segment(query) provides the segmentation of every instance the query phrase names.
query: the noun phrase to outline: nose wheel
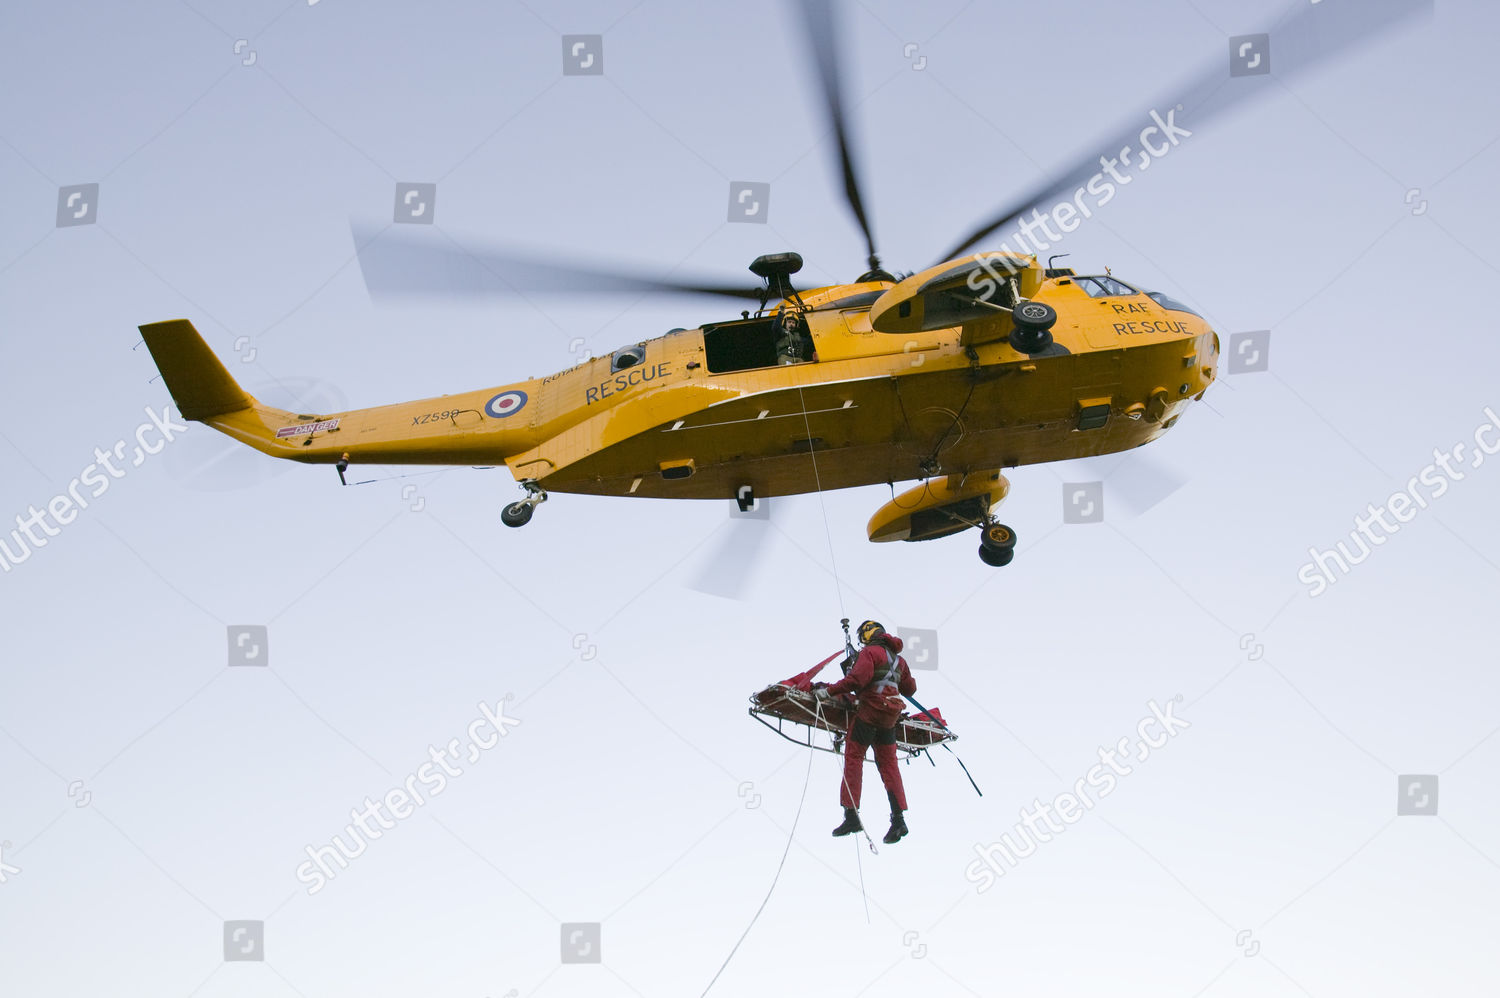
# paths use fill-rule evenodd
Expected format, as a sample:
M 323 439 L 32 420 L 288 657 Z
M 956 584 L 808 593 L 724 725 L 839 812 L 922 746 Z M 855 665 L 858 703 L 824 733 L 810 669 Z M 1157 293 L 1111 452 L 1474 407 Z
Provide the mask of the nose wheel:
M 515 528 L 523 526 L 531 520 L 535 507 L 548 498 L 547 493 L 532 480 L 526 480 L 521 483 L 527 494 L 525 498 L 504 507 L 501 512 L 501 520 L 504 525 Z
M 981 541 L 978 551 L 980 559 L 986 564 L 996 568 L 1009 564 L 1013 560 L 1017 534 L 1008 526 L 997 522 L 990 521 L 981 525 Z

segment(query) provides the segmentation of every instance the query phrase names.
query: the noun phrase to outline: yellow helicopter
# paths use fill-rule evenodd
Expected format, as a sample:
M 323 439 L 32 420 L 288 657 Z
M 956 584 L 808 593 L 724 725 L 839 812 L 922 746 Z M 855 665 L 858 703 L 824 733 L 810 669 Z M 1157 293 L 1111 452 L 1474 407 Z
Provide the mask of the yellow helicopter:
M 929 269 L 898 279 L 880 268 L 847 136 L 827 4 L 803 6 L 840 157 L 847 199 L 867 241 L 869 270 L 852 283 L 799 291 L 791 282 L 803 263 L 795 252 L 761 256 L 749 267 L 764 285 L 661 281 L 573 269 L 570 275 L 589 290 L 666 290 L 735 295 L 760 301 L 757 312 L 634 342 L 546 377 L 412 402 L 333 413 L 296 413 L 266 406 L 244 392 L 187 319 L 139 327 L 180 412 L 276 458 L 337 465 L 341 479 L 350 464 L 507 465 L 526 494 L 501 512 L 504 524 L 521 527 L 551 492 L 675 499 L 734 499 L 746 510 L 757 498 L 920 480 L 877 511 L 867 526 L 871 541 L 926 540 L 978 527 L 982 560 L 1000 566 L 1012 560 L 1016 533 L 992 516 L 1009 489 L 1005 468 L 1118 452 L 1144 444 L 1166 432 L 1215 379 L 1219 340 L 1205 319 L 1172 298 L 1104 274 L 1079 274 L 1026 252 L 962 253 L 1050 196 L 1067 198 L 1099 170 L 1094 159 L 1083 160 L 1037 187 Z M 1319 51 L 1301 54 L 1303 63 L 1371 33 L 1369 19 L 1346 13 L 1340 23 L 1316 6 L 1294 13 L 1282 32 L 1322 17 Z M 1249 94 L 1227 92 L 1223 69 L 1194 82 L 1177 111 L 1200 120 Z M 509 285 L 528 267 L 554 278 L 568 268 L 464 251 Z M 1422 8 L 1425 4 L 1383 2 L 1380 8 Z M 422 273 L 404 261 L 392 274 Z
M 464 465 L 505 463 L 527 492 L 501 513 L 506 525 L 521 526 L 549 492 L 684 499 L 737 499 L 745 509 L 757 498 L 925 478 L 928 483 L 891 501 L 870 524 L 871 540 L 923 539 L 984 525 L 986 558 L 1008 561 L 1015 535 L 988 518 L 1009 487 L 999 469 L 1119 451 L 1145 443 L 1171 427 L 1186 403 L 1213 380 L 1218 344 L 1206 322 L 1165 297 L 1149 295 L 1110 277 L 1080 277 L 1067 270 L 1042 270 L 1032 259 L 978 255 L 897 282 L 879 277 L 798 294 L 786 280 L 802 263 L 793 253 L 759 258 L 753 268 L 785 294 L 777 306 L 753 316 L 669 332 L 539 379 L 425 400 L 337 413 L 293 413 L 263 405 L 243 391 L 186 319 L 140 327 L 183 418 L 200 421 L 269 455 L 310 463 Z M 968 291 L 970 277 L 1004 274 L 1007 290 L 992 303 Z

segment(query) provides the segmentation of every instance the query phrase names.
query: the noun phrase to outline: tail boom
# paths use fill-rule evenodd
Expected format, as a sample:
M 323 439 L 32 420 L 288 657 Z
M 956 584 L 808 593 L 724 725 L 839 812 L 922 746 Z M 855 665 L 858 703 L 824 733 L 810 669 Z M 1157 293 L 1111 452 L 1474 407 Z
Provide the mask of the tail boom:
M 538 386 L 533 382 L 393 405 L 334 413 L 296 413 L 265 405 L 243 390 L 188 320 L 172 320 L 140 326 L 141 333 L 183 418 L 198 421 L 270 456 L 307 463 L 365 463 L 434 465 L 496 464 L 537 444 L 533 422 L 517 415 Z

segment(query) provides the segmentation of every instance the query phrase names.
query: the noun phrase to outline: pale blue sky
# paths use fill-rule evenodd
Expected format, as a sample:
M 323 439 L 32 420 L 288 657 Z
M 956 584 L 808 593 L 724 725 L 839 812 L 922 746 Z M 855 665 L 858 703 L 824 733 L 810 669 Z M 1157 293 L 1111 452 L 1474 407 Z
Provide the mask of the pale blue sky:
M 836 821 L 837 762 L 818 754 L 778 890 L 713 994 L 763 994 L 795 975 L 809 993 L 1480 994 L 1499 969 L 1491 953 L 1500 845 L 1492 620 L 1500 552 L 1500 461 L 1474 470 L 1322 596 L 1308 597 L 1298 567 L 1500 406 L 1491 302 L 1499 259 L 1493 5 L 1443 0 L 1434 16 L 1291 82 L 1272 75 L 1265 97 L 1196 132 L 1065 241 L 1072 265 L 1163 290 L 1200 308 L 1222 335 L 1270 329 L 1270 370 L 1223 378 L 1168 436 L 1127 458 L 1015 470 L 1002 517 L 1021 537 L 1014 565 L 986 569 L 968 536 L 920 545 L 869 545 L 863 524 L 889 495 L 878 487 L 772 502 L 770 524 L 730 524 L 728 506 L 554 496 L 524 531 L 501 527 L 498 509 L 520 495 L 507 471 L 457 469 L 341 490 L 332 469 L 279 465 L 196 427 L 125 475 L 0 583 L 7 637 L 0 658 L 0 862 L 19 869 L 0 882 L 0 980 L 22 995 L 699 995 L 762 902 L 801 802 L 808 758 L 743 716 L 746 696 L 834 651 L 840 615 L 940 631 L 939 669 L 918 673 L 919 697 L 951 720 L 982 799 L 947 756 L 906 767 L 912 836 L 874 856 L 826 833 Z M 808 283 L 854 278 L 863 247 L 842 203 L 792 8 L 680 3 L 193 2 L 10 6 L 0 13 L 0 336 L 0 524 L 44 504 L 169 400 L 134 327 L 189 317 L 252 392 L 309 411 L 382 404 L 540 377 L 595 352 L 738 312 L 712 299 L 372 302 L 353 259 L 350 222 L 384 224 L 398 182 L 437 182 L 436 227 L 452 238 L 736 279 L 756 254 L 796 249 Z M 1148 113 L 1175 82 L 1229 59 L 1229 37 L 1267 30 L 1281 5 L 1222 1 L 907 4 L 843 4 L 849 93 L 869 204 L 887 267 L 915 271 L 1023 188 Z M 1064 792 L 1159 703 L 1181 694 L 1187 729 L 1068 831 L 979 896 L 963 869 L 1034 800 Z M 313 897 L 294 876 L 306 845 L 329 842 L 367 795 L 384 795 L 506 693 L 519 728 Z M 1064 525 L 1061 483 L 1105 480 L 1105 523 Z M 769 225 L 725 223 L 730 181 L 770 182 Z M 601 965 L 559 965 L 560 924 L 601 921 Z M 562 34 L 603 34 L 604 76 L 562 76 Z M 224 921 L 265 920 L 265 962 L 223 963 Z M 1398 775 L 1440 775 L 1438 816 L 1396 817 Z M 741 600 L 702 594 L 694 581 L 758 546 Z M 226 666 L 228 627 L 265 625 L 268 668 Z M 96 224 L 57 228 L 59 187 L 99 183 Z M 865 814 L 885 822 L 872 770 Z

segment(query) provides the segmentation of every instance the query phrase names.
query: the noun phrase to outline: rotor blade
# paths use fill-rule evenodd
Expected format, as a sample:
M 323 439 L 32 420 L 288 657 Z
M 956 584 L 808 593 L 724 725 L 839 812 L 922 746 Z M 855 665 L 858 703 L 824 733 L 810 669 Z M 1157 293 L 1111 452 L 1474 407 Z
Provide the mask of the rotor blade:
M 1186 484 L 1187 478 L 1179 468 L 1138 450 L 1125 453 L 1079 459 L 1066 463 L 1064 475 L 1081 479 L 1095 478 L 1101 483 L 1105 515 L 1113 517 L 1120 510 L 1132 519 L 1142 516 L 1164 501 Z
M 1128 122 L 1108 140 L 1099 142 L 1094 152 L 1040 182 L 944 254 L 939 262 L 955 258 L 1029 210 L 1055 198 L 1060 203 L 1083 198 L 1084 193 L 1098 200 L 1105 188 L 1093 189 L 1094 184 L 1121 186 L 1134 180 L 1135 164 L 1151 159 L 1144 149 L 1148 129 L 1155 127 L 1152 144 L 1172 145 L 1223 113 L 1270 89 L 1270 79 L 1290 79 L 1357 46 L 1412 15 L 1432 12 L 1434 0 L 1327 0 L 1311 3 L 1299 0 L 1267 34 L 1267 52 L 1254 40 L 1239 53 L 1231 52 L 1230 66 L 1220 57 L 1207 69 L 1180 85 L 1173 95 L 1152 105 L 1150 113 Z M 1114 175 L 1110 174 L 1106 157 L 1115 157 Z
M 840 63 L 837 51 L 837 33 L 834 29 L 831 0 L 801 0 L 799 6 L 804 14 L 808 40 L 823 92 L 830 122 L 836 137 L 847 200 L 867 242 L 869 264 L 872 270 L 879 266 L 873 233 L 864 206 L 854 156 L 850 146 L 848 123 L 842 100 Z
M 699 564 L 688 587 L 705 594 L 735 600 L 743 599 L 769 546 L 771 537 L 768 501 L 762 499 L 749 511 L 742 513 L 731 507 L 732 522 L 724 529 L 724 536 L 715 546 L 712 554 Z
M 461 244 L 446 233 L 423 226 L 397 225 L 378 227 L 354 223 L 351 228 L 366 285 L 373 299 L 428 295 L 482 297 L 538 293 L 599 294 L 681 293 L 729 296 L 757 300 L 762 296 L 750 278 L 742 282 L 665 278 L 494 247 Z
M 1143 454 L 1132 453 L 1130 457 L 1113 471 L 1105 480 L 1106 495 L 1113 494 L 1119 498 L 1127 513 L 1133 517 L 1142 516 L 1161 503 L 1186 484 L 1186 480 L 1176 468 Z

